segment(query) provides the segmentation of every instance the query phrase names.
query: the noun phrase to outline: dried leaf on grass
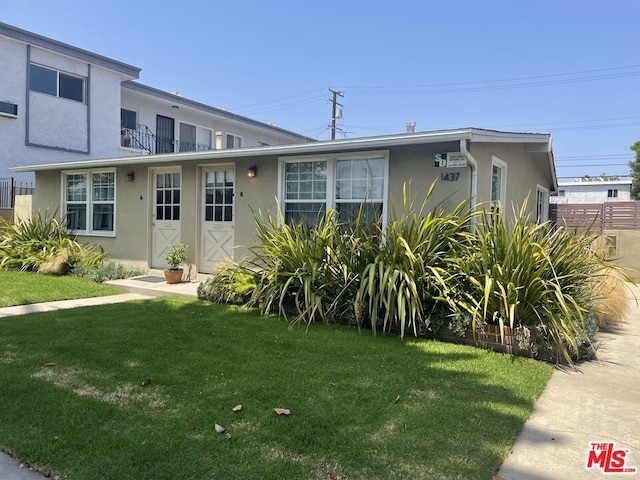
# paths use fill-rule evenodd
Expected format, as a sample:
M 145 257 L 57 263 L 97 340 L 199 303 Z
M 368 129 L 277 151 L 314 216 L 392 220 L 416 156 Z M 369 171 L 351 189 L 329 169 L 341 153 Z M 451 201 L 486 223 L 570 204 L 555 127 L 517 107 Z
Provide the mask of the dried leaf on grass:
M 57 365 L 53 362 L 49 362 L 45 364 L 45 367 L 53 367 Z
M 273 408 L 274 412 L 279 415 L 290 415 L 290 411 L 289 409 L 281 408 Z
M 222 433 L 225 431 L 225 428 L 222 426 L 216 423 L 215 426 L 215 428 L 216 432 L 221 434 Z
M 241 411 L 242 407 L 242 405 L 240 404 L 232 408 L 233 413 L 234 412 L 238 412 Z

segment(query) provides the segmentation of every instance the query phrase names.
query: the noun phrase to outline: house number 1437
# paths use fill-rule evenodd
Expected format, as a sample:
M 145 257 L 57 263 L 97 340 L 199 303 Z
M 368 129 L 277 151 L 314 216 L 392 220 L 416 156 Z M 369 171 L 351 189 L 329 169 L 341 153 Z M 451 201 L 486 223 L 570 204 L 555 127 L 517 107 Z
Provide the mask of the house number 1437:
M 441 181 L 458 181 L 460 174 L 459 172 L 450 172 L 448 173 L 441 173 L 440 177 Z

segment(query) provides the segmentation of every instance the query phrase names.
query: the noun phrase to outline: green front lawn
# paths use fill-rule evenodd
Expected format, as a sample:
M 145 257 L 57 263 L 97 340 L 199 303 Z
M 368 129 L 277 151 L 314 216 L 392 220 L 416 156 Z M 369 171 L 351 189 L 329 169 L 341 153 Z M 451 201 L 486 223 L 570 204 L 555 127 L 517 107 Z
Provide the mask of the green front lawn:
M 53 276 L 15 270 L 0 269 L 0 307 L 19 305 L 70 299 L 111 295 L 123 293 L 120 289 L 107 285 L 100 284 L 88 279 L 72 276 Z
M 187 299 L 163 298 L 121 304 L 28 315 L 0 319 L 0 447 L 42 470 L 69 479 L 358 479 L 418 478 L 473 479 L 489 478 L 502 462 L 552 372 L 550 365 L 462 346 L 373 334 L 350 327 L 312 324 L 307 331 L 273 317 L 260 317 L 256 312 Z M 290 409 L 290 416 L 276 416 L 274 407 Z M 234 413 L 231 409 L 240 403 L 243 409 Z M 215 423 L 227 429 L 217 434 Z

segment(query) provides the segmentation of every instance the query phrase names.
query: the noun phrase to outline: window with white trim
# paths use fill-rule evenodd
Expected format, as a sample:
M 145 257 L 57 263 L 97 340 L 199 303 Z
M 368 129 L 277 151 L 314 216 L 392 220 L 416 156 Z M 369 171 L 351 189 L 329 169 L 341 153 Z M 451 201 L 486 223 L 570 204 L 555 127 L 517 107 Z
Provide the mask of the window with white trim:
M 545 222 L 548 220 L 549 206 L 549 190 L 539 185 L 538 185 L 536 189 L 536 218 L 539 223 Z
M 38 92 L 84 103 L 85 99 L 85 78 L 61 72 L 54 69 L 48 68 L 34 64 L 30 64 L 29 79 L 29 90 Z
M 226 141 L 225 148 L 241 148 L 242 146 L 242 137 L 236 135 L 230 134 L 226 134 Z
M 319 218 L 332 208 L 337 211 L 341 221 L 349 222 L 359 213 L 361 205 L 364 205 L 364 214 L 367 220 L 382 218 L 384 206 L 386 179 L 386 156 L 362 156 L 344 158 L 285 161 L 284 166 L 284 186 L 283 205 L 285 222 L 289 223 L 302 221 L 310 225 L 316 224 Z
M 212 131 L 213 130 L 182 122 L 180 122 L 180 135 L 179 152 L 211 150 L 212 142 Z
M 285 180 L 284 209 L 285 222 L 288 224 L 303 221 L 310 225 L 315 224 L 320 216 L 326 212 L 327 194 L 327 161 L 311 161 L 289 162 L 285 164 Z
M 368 220 L 381 217 L 384 198 L 384 158 L 364 158 L 358 159 L 336 160 L 335 208 L 342 221 L 348 221 L 358 215 L 361 206 L 364 202 L 365 216 Z
M 496 157 L 493 157 L 492 162 L 491 193 L 491 206 L 492 210 L 497 207 L 504 206 L 506 199 L 507 163 Z
M 67 213 L 67 228 L 77 234 L 85 234 L 106 235 L 114 233 L 115 221 L 115 171 L 97 171 L 95 172 L 83 172 L 63 174 L 64 180 L 64 209 Z
M 609 198 L 617 198 L 618 196 L 618 189 L 608 189 L 607 196 Z

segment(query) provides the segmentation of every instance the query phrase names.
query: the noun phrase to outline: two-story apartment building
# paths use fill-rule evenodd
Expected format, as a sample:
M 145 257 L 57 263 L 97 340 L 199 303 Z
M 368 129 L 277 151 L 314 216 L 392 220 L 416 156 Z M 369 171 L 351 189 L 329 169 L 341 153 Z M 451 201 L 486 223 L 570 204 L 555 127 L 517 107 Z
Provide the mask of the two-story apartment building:
M 304 143 L 313 139 L 191 100 L 176 94 L 165 92 L 136 82 L 142 69 L 0 22 L 0 178 L 16 176 L 23 180 L 34 179 L 31 173 L 11 174 L 9 167 L 30 164 L 73 161 L 187 151 Z

